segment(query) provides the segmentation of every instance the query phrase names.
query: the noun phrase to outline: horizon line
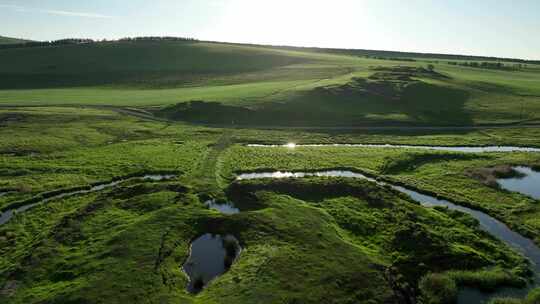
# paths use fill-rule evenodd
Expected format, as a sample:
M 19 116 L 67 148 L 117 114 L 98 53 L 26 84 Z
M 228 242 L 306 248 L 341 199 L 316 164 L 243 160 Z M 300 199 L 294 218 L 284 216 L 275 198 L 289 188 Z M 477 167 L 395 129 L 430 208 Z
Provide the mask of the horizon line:
M 387 52 L 404 53 L 424 55 L 438 55 L 445 56 L 468 57 L 476 57 L 490 59 L 517 60 L 535 62 L 540 62 L 540 58 L 536 59 L 532 58 L 514 57 L 496 56 L 459 53 L 420 51 L 399 50 L 391 49 L 374 49 L 342 47 L 325 47 L 310 45 L 277 44 L 265 43 L 243 42 L 236 42 L 220 40 L 206 39 L 200 39 L 192 37 L 188 37 L 171 35 L 153 35 L 131 36 L 112 38 L 83 38 L 69 37 L 52 40 L 36 40 L 20 37 L 0 36 L 1 37 L 24 40 L 32 42 L 50 42 L 67 39 L 88 39 L 92 40 L 96 43 L 107 42 L 119 42 L 123 39 L 130 39 L 151 37 L 164 38 L 168 37 L 172 38 L 191 39 L 198 42 L 230 44 L 244 45 L 251 46 L 272 47 L 287 48 L 285 47 L 296 48 L 328 50 L 337 50 L 360 51 Z M 1 8 L 4 5 L 0 5 Z

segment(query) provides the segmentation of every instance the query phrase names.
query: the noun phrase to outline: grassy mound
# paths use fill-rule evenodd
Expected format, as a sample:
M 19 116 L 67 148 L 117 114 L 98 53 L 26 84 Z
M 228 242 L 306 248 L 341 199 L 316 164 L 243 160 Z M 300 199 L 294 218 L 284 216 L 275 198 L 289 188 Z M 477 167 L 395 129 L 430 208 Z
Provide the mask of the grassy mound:
M 463 214 L 442 209 L 429 209 L 407 201 L 399 194 L 366 181 L 342 179 L 307 178 L 309 179 L 273 180 L 257 180 L 234 182 L 229 190 L 229 195 L 238 201 L 257 201 L 257 193 L 268 192 L 286 194 L 307 202 L 312 206 L 323 209 L 333 217 L 339 227 L 344 230 L 352 242 L 365 249 L 391 265 L 410 286 L 415 286 L 421 277 L 429 271 L 440 272 L 459 269 L 468 271 L 481 268 L 485 266 L 498 264 L 504 268 L 519 266 L 516 271 L 520 274 L 522 260 L 499 242 L 489 237 L 479 228 L 478 223 Z M 259 203 L 257 208 L 264 208 L 264 204 Z M 523 283 L 518 279 L 518 284 Z
M 292 94 L 280 101 L 256 104 L 250 107 L 242 106 L 226 105 L 216 102 L 193 101 L 164 108 L 157 115 L 172 119 L 199 123 L 216 124 L 231 126 L 336 126 L 354 126 L 387 123 L 386 124 L 467 125 L 472 123 L 470 116 L 463 109 L 468 97 L 468 92 L 426 82 L 406 76 L 396 77 L 393 72 L 388 74 L 378 72 L 368 79 L 356 77 L 344 84 L 317 87 L 313 89 Z
M 0 299 L 4 303 L 121 303 L 126 301 L 138 303 L 277 303 L 351 303 L 368 300 L 372 303 L 393 303 L 416 298 L 418 281 L 426 272 L 465 269 L 469 271 L 493 265 L 509 270 L 522 264 L 522 260 L 498 242 L 488 237 L 478 228 L 440 211 L 427 209 L 406 201 L 392 192 L 366 182 L 344 180 L 311 179 L 302 181 L 250 182 L 233 184 L 235 196 L 241 206 L 259 206 L 232 216 L 227 216 L 206 208 L 189 189 L 174 182 L 156 183 L 137 183 L 120 187 L 106 192 L 51 202 L 16 218 L 7 225 L 0 227 Z M 190 241 L 205 233 L 231 234 L 238 238 L 243 249 L 239 259 L 229 271 L 211 283 L 196 298 L 186 291 L 187 278 L 180 267 L 187 257 Z
M 171 185 L 147 184 L 117 189 L 111 193 L 56 202 L 49 206 L 38 207 L 32 214 L 11 223 L 1 231 L 2 257 L 0 261 L 0 285 L 3 289 L 0 300 L 7 303 L 121 303 L 126 301 L 138 303 L 251 303 L 255 301 L 273 303 L 277 301 L 315 303 L 342 303 L 371 298 L 376 303 L 387 303 L 393 296 L 377 263 L 357 248 L 342 240 L 333 228 L 331 217 L 316 209 L 308 208 L 299 201 L 283 197 L 269 197 L 264 200 L 273 204 L 273 208 L 263 212 L 240 214 L 234 217 L 227 217 L 205 208 L 203 204 L 181 188 Z M 190 296 L 185 289 L 187 278 L 180 268 L 188 253 L 189 241 L 205 233 L 230 233 L 238 237 L 244 249 L 238 261 L 231 270 L 215 281 L 197 297 Z M 35 238 L 30 236 L 38 222 L 42 223 L 39 229 L 43 232 Z M 59 208 L 59 213 L 49 213 L 47 208 Z M 356 261 L 352 266 L 346 261 Z

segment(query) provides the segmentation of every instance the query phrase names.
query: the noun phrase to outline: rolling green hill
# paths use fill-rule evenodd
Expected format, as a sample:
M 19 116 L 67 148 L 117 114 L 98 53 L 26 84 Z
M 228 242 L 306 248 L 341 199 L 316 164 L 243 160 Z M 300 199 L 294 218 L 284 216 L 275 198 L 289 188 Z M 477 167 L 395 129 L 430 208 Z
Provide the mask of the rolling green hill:
M 255 72 L 272 68 L 305 62 L 307 60 L 299 56 L 291 56 L 287 52 L 234 46 L 186 42 L 159 42 L 146 41 L 142 42 L 128 42 L 85 44 L 38 48 L 24 48 L 1 50 L 2 80 L 1 89 L 21 89 L 105 85 L 120 85 L 132 87 L 173 87 L 195 83 L 203 83 L 209 79 L 242 73 Z
M 0 45 L 14 44 L 18 44 L 23 43 L 31 41 L 29 40 L 21 39 L 8 37 L 0 36 Z
M 9 105 L 98 105 L 167 108 L 156 113 L 168 118 L 208 124 L 256 126 L 353 126 L 399 124 L 408 125 L 454 125 L 505 124 L 540 121 L 540 66 L 528 63 L 518 67 L 513 65 L 498 69 L 456 65 L 437 58 L 421 58 L 414 61 L 398 61 L 347 54 L 336 54 L 335 50 L 269 47 L 193 41 L 155 41 L 141 40 L 78 44 L 47 47 L 0 49 L 0 104 Z M 435 73 L 427 69 L 428 64 L 434 64 Z M 173 105 L 191 101 L 202 101 L 197 103 Z
M 483 58 L 414 57 L 413 61 L 325 49 L 287 48 L 157 38 L 95 43 L 77 39 L 0 47 L 0 304 L 176 303 L 180 304 L 279 303 L 295 304 L 402 303 L 462 303 L 538 303 L 540 289 L 533 289 L 526 300 L 488 300 L 503 296 L 524 297 L 536 283 L 540 237 L 540 205 L 538 200 L 493 184 L 498 168 L 507 168 L 516 177 L 513 166 L 540 168 L 540 152 L 480 153 L 376 146 L 372 145 L 501 146 L 540 147 L 540 66 L 529 62 L 514 67 L 482 63 Z M 211 248 L 204 250 L 208 257 L 197 261 L 197 239 L 220 236 L 225 257 Z M 189 273 L 184 267 L 211 263 L 223 267 L 212 281 L 201 281 L 203 273 Z M 315 174 L 306 178 L 242 179 L 246 175 L 261 172 L 277 176 Z M 233 235 L 241 249 L 234 248 L 234 260 L 224 237 Z M 417 191 L 412 198 L 391 185 Z M 460 128 L 461 126 L 496 124 L 503 127 Z M 344 177 L 325 176 L 325 172 L 342 171 Z M 203 284 L 197 295 L 187 286 Z M 379 182 L 360 179 L 362 173 Z M 443 206 L 423 204 L 433 200 Z

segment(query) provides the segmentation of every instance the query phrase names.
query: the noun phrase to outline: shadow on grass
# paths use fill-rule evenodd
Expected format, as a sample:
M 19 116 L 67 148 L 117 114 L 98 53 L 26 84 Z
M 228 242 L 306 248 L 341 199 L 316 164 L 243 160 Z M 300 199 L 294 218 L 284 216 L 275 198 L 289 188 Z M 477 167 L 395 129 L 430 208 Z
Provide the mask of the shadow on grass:
M 305 127 L 313 126 L 330 127 L 387 126 L 462 126 L 474 124 L 471 115 L 464 108 L 469 97 L 468 92 L 414 80 L 381 80 L 373 81 L 354 77 L 349 83 L 337 86 L 319 87 L 312 90 L 294 95 L 281 102 L 264 103 L 252 108 L 226 105 L 215 102 L 193 101 L 168 107 L 157 112 L 158 116 L 195 123 L 236 127 L 278 126 Z

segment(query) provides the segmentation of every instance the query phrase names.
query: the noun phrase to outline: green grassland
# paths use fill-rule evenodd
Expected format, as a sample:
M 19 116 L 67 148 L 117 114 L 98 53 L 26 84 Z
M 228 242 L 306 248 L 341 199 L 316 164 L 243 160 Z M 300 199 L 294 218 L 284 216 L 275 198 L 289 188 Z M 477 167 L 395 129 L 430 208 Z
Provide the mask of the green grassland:
M 399 144 L 422 145 L 457 146 L 487 146 L 492 145 L 540 147 L 540 128 L 484 128 L 475 130 L 467 129 L 462 130 L 458 129 L 402 129 L 396 128 L 368 129 L 313 129 L 308 131 L 300 129 L 265 130 L 243 129 L 239 132 L 234 133 L 234 140 L 239 143 L 254 144 L 284 144 L 290 142 L 300 144 L 368 143 L 373 144 Z
M 29 40 L 20 39 L 16 38 L 0 36 L 0 45 L 21 44 L 20 43 L 30 42 L 29 41 Z
M 337 126 L 402 124 L 415 125 L 450 125 L 505 124 L 524 122 L 537 122 L 540 104 L 540 69 L 531 63 L 518 70 L 494 70 L 450 65 L 443 62 L 435 64 L 435 73 L 426 73 L 427 61 L 401 62 L 297 49 L 279 49 L 267 47 L 191 41 L 134 41 L 0 50 L 0 105 L 104 105 L 150 107 L 163 107 L 196 100 L 219 104 L 198 109 L 208 115 L 194 118 L 189 115 L 193 110 L 188 107 L 171 108 L 162 115 L 194 122 L 227 125 L 255 125 Z M 227 121 L 214 118 L 223 110 L 221 106 L 231 106 Z
M 439 195 L 486 212 L 508 224 L 515 230 L 533 239 L 540 245 L 540 209 L 537 201 L 515 193 L 510 193 L 485 184 L 471 176 L 470 172 L 481 168 L 499 165 L 540 165 L 540 155 L 527 153 L 512 153 L 466 154 L 451 152 L 419 151 L 405 151 L 401 149 L 351 148 L 326 147 L 322 148 L 254 148 L 236 145 L 224 154 L 222 178 L 228 180 L 234 179 L 235 172 L 268 170 L 309 171 L 325 169 L 346 168 L 378 175 L 392 181 L 402 183 L 411 187 Z
M 23 110 L 11 110 L 0 111 L 0 115 L 5 121 L 0 133 L 2 144 L 0 150 L 0 159 L 2 163 L 0 189 L 9 189 L 16 190 L 17 194 L 0 197 L 0 208 L 5 202 L 28 198 L 40 193 L 57 189 L 88 185 L 92 183 L 108 181 L 117 177 L 163 171 L 189 175 L 198 170 L 209 151 L 209 147 L 222 131 L 199 128 L 190 128 L 177 125 L 171 126 L 138 120 L 108 111 L 80 108 L 75 110 L 67 108 L 32 108 Z
M 118 303 L 129 301 L 152 303 L 249 303 L 254 302 L 349 303 L 369 299 L 371 303 L 386 303 L 413 291 L 416 281 L 428 271 L 464 270 L 466 274 L 494 265 L 487 275 L 505 275 L 507 284 L 521 286 L 525 277 L 523 260 L 503 245 L 479 230 L 473 220 L 461 214 L 447 213 L 443 210 L 426 209 L 366 182 L 313 180 L 291 184 L 287 182 L 274 184 L 254 183 L 232 185 L 230 192 L 248 211 L 228 217 L 207 209 L 188 189 L 176 183 L 156 183 L 134 184 L 99 194 L 57 201 L 37 208 L 23 217 L 19 217 L 0 229 L 2 249 L 0 286 L 10 282 L 9 303 L 72 303 L 77 302 L 100 303 Z M 228 273 L 212 284 L 198 297 L 189 296 L 184 288 L 188 280 L 179 268 L 187 256 L 189 241 L 195 237 L 208 232 L 217 233 L 232 233 L 239 238 L 244 249 L 239 260 Z M 353 191 L 342 192 L 343 186 Z
M 382 60 L 355 53 L 320 49 L 286 48 L 193 41 L 125 41 L 0 49 L 0 211 L 48 193 L 84 187 L 121 178 L 154 173 L 175 174 L 174 180 L 155 182 L 136 178 L 102 191 L 52 200 L 18 215 L 0 229 L 0 303 L 242 303 L 452 303 L 461 287 L 493 291 L 503 287 L 522 287 L 529 278 L 528 266 L 522 256 L 482 230 L 472 217 L 445 209 L 423 207 L 401 194 L 366 181 L 328 178 L 285 180 L 235 181 L 239 172 L 270 170 L 305 171 L 341 168 L 363 172 L 484 211 L 540 245 L 540 210 L 538 201 L 494 187 L 477 173 L 495 166 L 540 165 L 539 153 L 502 153 L 468 154 L 437 151 L 346 147 L 315 147 L 275 148 L 247 147 L 246 143 L 365 143 L 461 146 L 510 145 L 540 148 L 540 66 L 530 63 L 517 70 L 477 68 L 447 64 L 452 59 L 419 57 L 414 61 Z M 181 267 L 188 255 L 190 242 L 204 233 L 234 234 L 244 249 L 233 267 L 196 296 L 186 292 L 187 277 Z M 201 202 L 208 197 L 231 200 L 243 212 L 228 216 L 209 209 Z M 539 291 L 532 291 L 528 299 L 498 299 L 494 303 L 536 303 Z
M 494 137 L 506 138 L 515 145 L 539 144 L 532 139 L 537 129 L 496 129 L 420 134 L 395 131 L 340 133 L 219 129 L 145 120 L 108 110 L 84 107 L 19 107 L 2 109 L 0 190 L 10 190 L 10 194 L 0 197 L 0 207 L 6 207 L 44 192 L 81 186 L 129 175 L 164 171 L 178 174 L 177 180 L 157 183 L 133 180 L 107 191 L 51 201 L 19 215 L 0 229 L 0 275 L 1 297 L 11 303 L 68 303 L 72 302 L 111 303 L 130 301 L 152 303 L 247 303 L 264 298 L 266 302 L 347 303 L 368 298 L 376 304 L 402 297 L 435 297 L 418 283 L 427 273 L 438 273 L 461 287 L 468 286 L 491 290 L 500 286 L 522 286 L 527 277 L 526 266 L 520 256 L 478 228 L 474 220 L 464 214 L 421 207 L 402 196 L 367 182 L 338 179 L 234 182 L 234 172 L 266 169 L 309 170 L 346 167 L 379 175 L 385 178 L 466 202 L 504 220 L 518 231 L 533 238 L 538 236 L 536 203 L 521 196 L 490 188 L 466 175 L 465 170 L 503 163 L 537 164 L 540 158 L 526 154 L 464 155 L 457 153 L 354 148 L 248 148 L 243 142 L 286 142 L 373 142 L 457 144 L 456 140 L 463 138 L 462 144 L 489 144 Z M 187 255 L 190 240 L 207 232 L 235 234 L 244 248 L 239 262 L 197 297 L 191 296 L 185 290 L 187 279 L 180 267 Z M 206 208 L 199 199 L 201 195 L 228 196 L 244 211 L 234 216 L 226 216 Z M 477 193 L 465 185 L 478 182 Z M 512 131 L 522 135 L 509 140 Z M 448 186 L 440 187 L 440 179 Z
M 287 169 L 288 162 L 294 163 L 303 162 L 305 166 L 290 169 L 306 169 L 311 161 L 315 169 L 317 165 L 332 166 L 354 166 L 375 170 L 380 155 L 397 158 L 403 153 L 399 150 L 385 151 L 369 155 L 372 149 L 337 149 L 332 148 L 287 150 L 253 149 L 237 146 L 229 148 L 233 143 L 283 143 L 287 142 L 306 143 L 320 143 L 329 142 L 461 145 L 488 145 L 493 144 L 527 146 L 540 146 L 538 129 L 491 129 L 476 131 L 444 131 L 439 134 L 430 133 L 383 131 L 363 131 L 333 133 L 294 131 L 271 131 L 240 129 L 221 129 L 155 122 L 116 113 L 105 109 L 56 107 L 7 108 L 0 111 L 0 116 L 3 122 L 0 128 L 1 147 L 0 157 L 2 161 L 0 189 L 16 189 L 19 194 L 11 193 L 0 197 L 0 207 L 6 203 L 31 197 L 42 192 L 85 185 L 127 175 L 148 172 L 171 171 L 186 174 L 190 182 L 198 184 L 200 189 L 213 192 L 227 185 L 227 177 L 233 163 L 240 169 L 252 169 L 256 168 L 241 166 L 244 156 L 254 161 L 264 159 L 277 165 L 283 162 L 281 169 Z M 333 157 L 337 150 L 348 159 L 355 159 L 353 164 L 342 163 L 342 157 Z

